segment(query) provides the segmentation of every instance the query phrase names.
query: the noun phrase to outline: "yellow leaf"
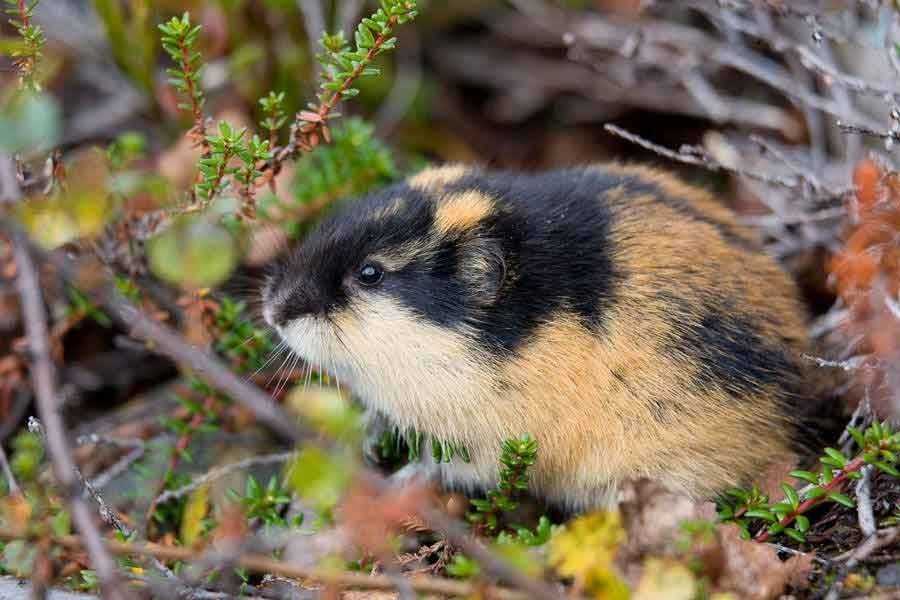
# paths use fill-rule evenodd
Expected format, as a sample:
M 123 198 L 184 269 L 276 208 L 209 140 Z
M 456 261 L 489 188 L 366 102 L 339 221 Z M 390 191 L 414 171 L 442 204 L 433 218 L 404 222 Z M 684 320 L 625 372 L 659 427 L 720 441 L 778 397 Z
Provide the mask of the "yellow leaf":
M 204 524 L 203 522 L 208 513 L 208 499 L 209 489 L 207 485 L 203 485 L 192 492 L 188 499 L 180 525 L 180 539 L 185 546 L 191 546 L 198 540 L 203 532 Z
M 696 580 L 694 574 L 683 564 L 656 558 L 649 558 L 644 565 L 644 570 L 634 596 L 634 600 L 690 600 L 695 597 Z
M 549 554 L 550 562 L 561 576 L 573 578 L 582 583 L 585 589 L 599 599 L 606 600 L 621 600 L 629 597 L 629 590 L 617 573 L 614 561 L 619 545 L 626 537 L 618 512 L 609 511 L 589 514 L 574 520 L 567 524 L 564 530 L 558 533 L 551 539 Z

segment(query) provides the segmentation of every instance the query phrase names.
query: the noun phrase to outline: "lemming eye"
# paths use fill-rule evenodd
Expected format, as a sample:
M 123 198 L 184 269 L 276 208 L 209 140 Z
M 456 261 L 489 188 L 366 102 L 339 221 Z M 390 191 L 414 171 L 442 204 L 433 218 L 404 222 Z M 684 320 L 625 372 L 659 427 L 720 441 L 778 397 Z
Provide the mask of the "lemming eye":
M 383 271 L 378 267 L 372 264 L 363 265 L 358 274 L 358 279 L 363 285 L 372 286 L 380 282 L 383 276 Z

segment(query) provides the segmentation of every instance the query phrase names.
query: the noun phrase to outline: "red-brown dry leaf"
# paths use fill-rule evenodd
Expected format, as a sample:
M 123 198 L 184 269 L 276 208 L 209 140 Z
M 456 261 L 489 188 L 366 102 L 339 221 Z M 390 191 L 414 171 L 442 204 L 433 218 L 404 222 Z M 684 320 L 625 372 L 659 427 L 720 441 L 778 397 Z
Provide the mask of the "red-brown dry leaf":
M 625 548 L 621 549 L 619 555 L 629 559 L 650 555 L 663 556 L 671 553 L 673 545 L 682 535 L 681 524 L 685 521 L 715 518 L 715 508 L 711 502 L 698 502 L 686 496 L 669 490 L 658 483 L 648 480 L 640 480 L 625 483 L 622 489 L 622 500 L 620 507 L 623 519 L 623 524 L 628 532 L 628 540 Z
M 733 592 L 741 598 L 749 600 L 766 600 L 778 598 L 789 584 L 799 588 L 807 585 L 807 578 L 812 568 L 814 555 L 808 554 L 794 556 L 783 562 L 779 559 L 774 548 L 765 544 L 740 539 L 738 526 L 721 524 L 718 528 L 718 536 L 722 551 L 723 563 L 721 575 L 715 583 L 716 589 Z
M 0 515 L 9 528 L 12 535 L 23 535 L 32 513 L 31 505 L 22 493 L 17 493 L 8 495 L 0 499 Z
M 390 534 L 401 529 L 408 520 L 419 512 L 420 508 L 434 501 L 433 493 L 429 488 L 416 484 L 410 484 L 398 489 L 389 489 L 380 493 L 366 483 L 359 482 L 352 486 L 338 508 L 340 522 L 357 546 L 375 555 L 379 555 L 390 550 L 387 544 Z
M 872 159 L 865 159 L 859 162 L 854 170 L 853 177 L 853 182 L 856 189 L 856 197 L 861 211 L 866 211 L 874 205 L 878 198 L 879 193 L 878 188 L 881 178 L 881 172 L 877 164 Z
M 211 537 L 213 546 L 217 547 L 226 546 L 232 546 L 239 543 L 244 539 L 248 532 L 248 524 L 247 519 L 240 507 L 234 503 L 224 506 L 218 519 L 218 523 Z

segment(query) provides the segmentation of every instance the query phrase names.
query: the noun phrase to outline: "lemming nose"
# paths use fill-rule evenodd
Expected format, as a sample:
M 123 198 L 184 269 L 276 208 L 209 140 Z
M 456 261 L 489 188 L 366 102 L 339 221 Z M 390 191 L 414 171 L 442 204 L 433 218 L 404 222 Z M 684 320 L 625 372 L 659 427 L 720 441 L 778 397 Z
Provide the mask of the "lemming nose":
M 273 308 L 272 317 L 275 324 L 279 326 L 284 326 L 291 321 L 307 315 L 319 313 L 323 311 L 322 304 L 314 295 L 303 291 L 299 290 L 292 293 L 283 301 Z

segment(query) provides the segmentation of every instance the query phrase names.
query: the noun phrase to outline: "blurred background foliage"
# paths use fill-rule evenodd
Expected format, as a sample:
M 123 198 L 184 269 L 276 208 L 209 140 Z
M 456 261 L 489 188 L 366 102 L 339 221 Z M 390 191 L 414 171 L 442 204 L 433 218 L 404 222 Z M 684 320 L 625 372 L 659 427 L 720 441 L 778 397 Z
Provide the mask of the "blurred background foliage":
M 105 483 L 108 497 L 145 538 L 174 546 L 212 539 L 220 529 L 271 526 L 333 534 L 338 509 L 360 544 L 407 560 L 402 566 L 463 578 L 480 577 L 481 566 L 410 523 L 402 524 L 418 543 L 405 546 L 386 531 L 409 497 L 375 499 L 354 477 L 362 466 L 360 413 L 327 377 L 286 358 L 257 320 L 260 277 L 269 261 L 302 236 L 337 200 L 360 195 L 432 164 L 455 161 L 523 171 L 611 160 L 655 162 L 713 190 L 761 232 L 769 249 L 797 276 L 811 311 L 814 335 L 841 368 L 866 363 L 865 396 L 885 415 L 898 412 L 900 329 L 879 289 L 896 295 L 898 181 L 893 161 L 900 135 L 896 8 L 891 1 L 650 2 L 635 0 L 420 0 L 416 21 L 396 27 L 396 48 L 361 66 L 374 71 L 340 87 L 373 44 L 378 27 L 360 33 L 356 24 L 380 4 L 359 0 L 46 0 L 36 4 L 5 0 L 12 19 L 0 31 L 0 151 L 15 156 L 24 200 L 8 208 L 41 246 L 96 261 L 122 294 L 259 385 L 326 438 L 342 441 L 336 450 L 309 444 L 288 457 L 254 426 L 246 410 L 132 340 L 85 294 L 45 281 L 54 357 L 61 366 L 65 415 L 75 431 L 89 437 L 77 451 L 88 473 L 105 476 L 121 461 L 131 461 Z M 539 449 L 526 436 L 497 450 L 509 476 L 468 511 L 476 530 L 495 538 L 497 552 L 533 576 L 551 568 L 598 599 L 628 597 L 628 585 L 643 597 L 711 598 L 710 590 L 756 597 L 762 581 L 780 593 L 794 575 L 767 547 L 765 557 L 738 539 L 739 531 L 712 527 L 708 513 L 685 509 L 659 489 L 648 499 L 635 487 L 630 502 L 671 512 L 647 525 L 640 510 L 588 515 L 561 530 L 519 498 Z M 5 438 L 25 425 L 28 365 L 11 277 L 16 271 L 7 246 L 0 240 L 0 414 Z M 70 529 L 58 497 L 39 476 L 46 462 L 39 436 L 22 431 L 10 446 L 14 471 L 29 487 L 28 515 L 66 534 Z M 818 540 L 818 550 L 835 554 L 861 541 L 851 512 L 831 508 L 821 521 L 841 523 L 839 542 L 805 519 L 798 538 Z M 394 433 L 381 450 L 383 463 L 398 466 L 420 449 L 418 432 Z M 900 495 L 882 471 L 873 488 L 882 526 L 896 518 Z M 252 474 L 192 485 L 202 473 L 262 456 L 269 462 Z M 22 542 L 5 545 L 0 571 L 28 573 L 36 556 Z M 681 163 L 661 159 L 657 150 L 610 134 L 611 122 L 680 153 Z M 781 516 L 757 495 L 730 513 L 746 529 L 748 505 L 771 520 Z M 324 553 L 343 567 L 372 569 L 374 558 L 333 550 Z M 72 585 L 93 590 L 97 576 L 75 558 Z M 683 534 L 682 544 L 642 540 L 635 530 Z M 88 436 L 110 431 L 137 444 L 118 446 Z M 227 506 L 236 499 L 244 512 L 236 525 Z M 332 111 L 321 108 L 342 88 L 343 101 Z M 432 440 L 439 461 L 452 441 Z M 851 406 L 862 396 L 842 388 Z M 818 592 L 831 584 L 822 568 Z M 242 572 L 243 585 L 260 583 Z

